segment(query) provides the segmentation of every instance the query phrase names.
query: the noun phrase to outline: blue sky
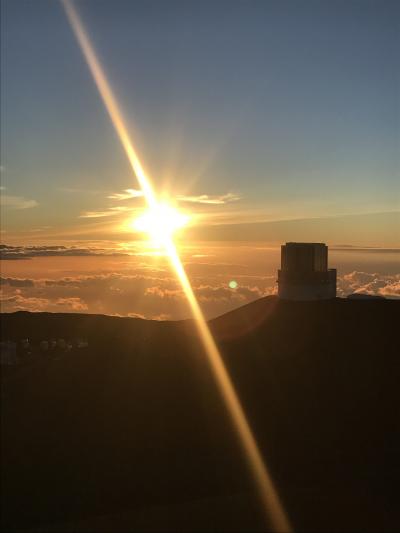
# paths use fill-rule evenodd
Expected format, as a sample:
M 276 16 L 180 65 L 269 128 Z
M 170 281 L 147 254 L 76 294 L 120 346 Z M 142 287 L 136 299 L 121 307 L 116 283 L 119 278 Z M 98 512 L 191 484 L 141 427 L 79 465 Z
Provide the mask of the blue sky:
M 399 210 L 399 142 L 400 138 L 399 29 L 400 2 L 392 1 L 196 1 L 119 1 L 86 0 L 76 4 L 122 106 L 136 146 L 156 186 L 172 194 L 221 196 L 231 193 L 241 198 L 226 208 L 236 222 L 387 212 Z M 6 230 L 23 232 L 30 227 L 70 228 L 85 223 L 81 213 L 107 210 L 111 193 L 137 186 L 60 4 L 53 0 L 2 0 L 2 66 L 1 89 L 2 175 L 3 195 L 8 197 Z M 16 199 L 34 202 L 21 211 Z

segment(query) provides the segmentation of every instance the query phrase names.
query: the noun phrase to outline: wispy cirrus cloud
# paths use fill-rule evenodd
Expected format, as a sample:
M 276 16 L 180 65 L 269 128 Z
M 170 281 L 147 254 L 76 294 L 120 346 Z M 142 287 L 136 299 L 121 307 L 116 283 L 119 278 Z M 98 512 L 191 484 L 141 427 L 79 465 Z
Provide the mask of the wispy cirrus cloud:
M 114 207 L 110 207 L 105 210 L 99 211 L 85 211 L 79 215 L 79 218 L 99 218 L 115 216 L 125 212 L 132 212 L 132 208 L 125 206 L 116 206 Z
M 199 204 L 220 205 L 237 201 L 241 199 L 240 195 L 231 192 L 221 195 L 210 195 L 206 194 L 196 195 L 176 195 L 174 198 L 180 202 L 194 203 Z M 136 189 L 126 189 L 120 193 L 114 193 L 106 197 L 109 199 L 120 201 L 128 200 L 134 198 L 143 197 L 143 192 Z
M 117 202 L 121 202 L 126 205 L 117 205 L 106 206 L 96 210 L 89 210 L 81 212 L 78 218 L 85 219 L 98 219 L 116 217 L 121 214 L 130 212 L 133 216 L 140 207 L 132 207 L 131 203 L 126 204 L 126 201 L 143 197 L 142 191 L 135 189 L 126 189 L 121 192 L 109 194 L 107 199 Z M 220 195 L 209 195 L 205 194 L 199 195 L 178 195 L 172 198 L 174 200 L 180 203 L 188 203 L 193 205 L 214 206 L 222 206 L 222 205 L 235 202 L 241 199 L 240 195 L 231 193 Z
M 79 218 L 101 218 L 115 215 L 115 212 L 109 211 L 111 210 L 108 210 L 104 211 L 86 211 L 82 212 L 79 216 Z
M 133 217 L 143 209 L 143 205 L 135 205 L 135 200 L 144 198 L 141 190 L 130 188 L 122 191 L 109 194 L 106 197 L 109 203 L 98 208 L 82 211 L 77 218 L 82 219 L 116 219 L 124 214 L 129 214 Z M 171 200 L 183 204 L 187 203 L 192 205 L 194 210 L 198 205 L 198 210 L 202 206 L 216 207 L 235 202 L 241 199 L 240 195 L 231 192 L 221 195 L 210 195 L 206 194 L 198 195 L 181 195 L 171 196 Z M 204 219 L 209 215 L 204 214 L 197 214 Z M 214 209 L 212 214 L 218 216 L 218 212 Z M 236 215 L 235 220 L 238 220 Z
M 7 207 L 13 209 L 26 209 L 33 208 L 39 205 L 37 201 L 33 199 L 28 199 L 24 197 L 5 194 L 2 192 L 5 191 L 5 187 L 1 186 L 0 189 L 1 192 L 0 197 L 0 203 L 2 207 Z
M 175 198 L 181 202 L 195 203 L 199 204 L 220 205 L 238 201 L 242 198 L 237 194 L 232 193 L 228 193 L 223 195 L 209 195 L 205 194 L 199 195 L 179 195 Z
M 107 197 L 107 198 L 120 201 L 126 200 L 139 197 L 143 197 L 143 192 L 139 190 L 135 189 L 126 189 L 121 193 L 114 193 L 108 196 Z

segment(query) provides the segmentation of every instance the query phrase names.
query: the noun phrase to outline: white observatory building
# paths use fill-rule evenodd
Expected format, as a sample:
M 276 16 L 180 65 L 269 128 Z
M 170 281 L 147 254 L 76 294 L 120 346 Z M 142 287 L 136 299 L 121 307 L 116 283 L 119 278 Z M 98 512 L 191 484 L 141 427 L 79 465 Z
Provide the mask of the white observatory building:
M 278 272 L 278 295 L 281 299 L 290 300 L 318 300 L 336 298 L 336 269 L 328 269 L 328 247 L 323 243 L 298 243 L 290 242 L 281 246 L 281 268 Z

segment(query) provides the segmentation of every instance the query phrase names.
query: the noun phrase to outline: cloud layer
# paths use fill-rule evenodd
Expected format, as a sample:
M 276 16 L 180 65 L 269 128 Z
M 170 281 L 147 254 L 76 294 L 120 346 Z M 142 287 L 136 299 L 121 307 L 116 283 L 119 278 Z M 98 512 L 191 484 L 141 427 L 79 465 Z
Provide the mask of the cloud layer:
M 400 274 L 390 275 L 384 275 L 376 273 L 370 273 L 354 271 L 339 278 L 338 283 L 338 296 L 344 296 L 351 293 L 359 293 L 383 296 L 389 298 L 400 298 Z
M 67 277 L 56 279 L 36 279 L 1 278 L 1 305 L 3 313 L 21 310 L 38 311 L 83 312 L 138 316 L 155 319 L 175 319 L 186 318 L 190 315 L 185 296 L 180 286 L 175 279 L 167 276 L 159 277 L 155 275 L 127 275 L 116 273 L 109 273 L 100 275 Z M 195 293 L 207 317 L 217 315 L 274 292 L 273 279 L 262 280 L 258 286 L 255 279 L 252 284 L 239 284 L 236 290 L 231 289 L 216 278 L 212 278 L 210 283 L 206 283 L 198 277 L 193 284 Z
M 4 244 L 0 244 L 0 259 L 5 260 L 9 260 L 28 259 L 36 257 L 43 257 L 66 256 L 72 257 L 77 256 L 116 256 L 127 255 L 127 254 L 120 252 L 103 248 L 83 247 L 69 246 L 71 247 L 62 246 L 58 245 L 54 246 L 13 246 Z
M 110 241 L 72 241 L 65 245 L 18 246 L 0 245 L 0 252 L 7 261 L 2 261 L 1 296 L 1 311 L 14 311 L 21 310 L 101 313 L 125 316 L 139 316 L 152 319 L 180 319 L 190 317 L 190 311 L 180 285 L 171 269 L 168 259 L 144 242 L 129 241 L 117 244 Z M 192 242 L 178 247 L 181 257 L 195 293 L 207 317 L 211 318 L 262 297 L 277 293 L 276 273 L 280 263 L 280 247 L 261 244 L 226 245 Z M 346 252 L 334 251 L 330 263 L 339 269 L 337 295 L 343 297 L 353 293 L 360 293 L 383 296 L 387 298 L 400 298 L 400 276 L 396 254 L 385 253 L 381 255 L 357 252 L 353 255 Z
M 166 271 L 147 271 L 138 269 L 139 274 L 124 274 L 116 272 L 94 275 L 81 275 L 55 279 L 1 278 L 1 308 L 3 312 L 10 312 L 19 310 L 65 312 L 83 312 L 135 316 L 152 319 L 182 319 L 190 316 L 185 296 L 175 278 Z M 224 267 L 216 265 L 212 275 L 207 270 L 200 275 L 202 264 L 192 264 L 191 270 L 197 274 L 191 276 L 194 291 L 205 314 L 209 318 L 221 314 L 262 297 L 276 293 L 275 276 L 254 276 L 239 273 L 235 278 L 238 284 L 237 289 L 230 289 L 225 277 L 221 273 Z M 361 293 L 377 295 L 393 298 L 400 298 L 400 274 L 390 276 L 354 271 L 338 278 L 338 296 L 345 296 L 351 293 Z

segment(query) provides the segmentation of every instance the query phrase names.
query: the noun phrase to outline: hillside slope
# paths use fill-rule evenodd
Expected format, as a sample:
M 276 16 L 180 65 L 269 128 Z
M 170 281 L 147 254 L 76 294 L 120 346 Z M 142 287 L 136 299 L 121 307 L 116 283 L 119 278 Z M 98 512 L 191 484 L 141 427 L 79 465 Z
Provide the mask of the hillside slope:
M 192 322 L 158 322 L 103 316 L 20 312 L 2 315 L 2 337 L 10 339 L 30 338 L 34 343 L 46 338 L 87 338 L 90 347 L 53 358 L 45 355 L 15 370 L 2 373 L 1 483 L 2 526 L 5 530 L 44 527 L 81 531 L 102 530 L 263 530 L 264 525 L 243 458 L 200 345 Z M 398 326 L 400 322 L 400 302 L 335 300 L 322 302 L 282 302 L 270 296 L 213 320 L 210 325 L 296 531 L 399 530 L 400 522 L 397 498 L 400 477 L 400 439 Z

